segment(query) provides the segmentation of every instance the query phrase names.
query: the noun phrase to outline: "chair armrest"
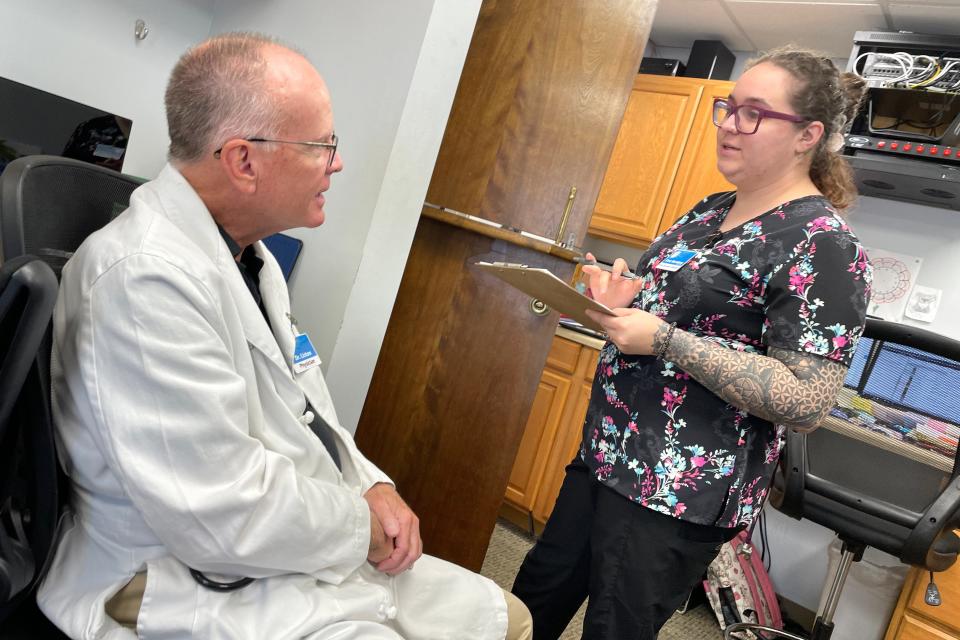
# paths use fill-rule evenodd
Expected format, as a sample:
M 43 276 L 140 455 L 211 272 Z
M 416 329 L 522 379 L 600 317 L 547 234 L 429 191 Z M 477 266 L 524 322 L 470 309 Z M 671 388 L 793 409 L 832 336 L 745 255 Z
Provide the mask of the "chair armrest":
M 0 338 L 0 355 L 0 379 L 3 383 L 0 387 L 0 440 L 3 435 L 9 417 L 20 395 L 22 386 L 35 359 L 49 325 L 57 295 L 58 283 L 55 275 L 48 265 L 33 256 L 21 256 L 7 261 L 0 272 L 0 321 L 6 320 L 4 328 L 13 332 Z
M 804 511 L 805 478 L 807 473 L 806 448 L 806 434 L 788 428 L 785 438 L 785 449 L 781 456 L 780 464 L 777 470 L 770 496 L 770 501 L 773 506 L 784 514 L 796 519 L 801 519 Z
M 954 520 L 960 510 L 960 477 L 954 477 L 941 494 L 927 509 L 905 542 L 901 559 L 905 562 L 926 568 L 933 571 L 941 571 L 952 565 L 956 560 L 960 541 L 951 530 L 955 524 Z M 946 538 L 938 548 L 934 548 L 934 542 L 946 534 Z

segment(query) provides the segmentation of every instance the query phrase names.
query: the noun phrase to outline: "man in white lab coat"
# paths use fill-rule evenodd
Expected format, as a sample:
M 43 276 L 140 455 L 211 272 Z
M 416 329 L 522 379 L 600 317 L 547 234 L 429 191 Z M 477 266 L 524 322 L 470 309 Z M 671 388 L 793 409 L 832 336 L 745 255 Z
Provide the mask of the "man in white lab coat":
M 54 320 L 53 401 L 61 458 L 73 486 L 72 511 L 37 600 L 45 614 L 73 638 L 398 638 L 498 639 L 521 636 L 525 608 L 509 611 L 503 592 L 488 579 L 421 553 L 418 521 L 386 476 L 357 450 L 349 433 L 340 427 L 314 351 L 289 312 L 288 294 L 280 269 L 259 239 L 292 227 L 316 227 L 324 222 L 324 193 L 341 165 L 329 96 L 323 80 L 303 56 L 258 35 L 228 33 L 189 50 L 174 69 L 166 94 L 172 161 L 157 178 L 134 192 L 129 210 L 87 240 L 65 268 Z

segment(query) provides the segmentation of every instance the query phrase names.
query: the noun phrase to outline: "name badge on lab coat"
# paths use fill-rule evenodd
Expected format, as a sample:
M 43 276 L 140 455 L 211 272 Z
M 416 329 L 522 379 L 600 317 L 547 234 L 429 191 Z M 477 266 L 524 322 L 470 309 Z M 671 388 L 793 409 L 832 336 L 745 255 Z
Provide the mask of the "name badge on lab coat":
M 298 334 L 295 339 L 293 359 L 292 365 L 294 372 L 299 374 L 319 365 L 321 361 L 307 334 Z
M 676 250 L 656 265 L 656 268 L 660 270 L 674 272 L 678 270 L 696 255 L 698 251 L 692 250 Z

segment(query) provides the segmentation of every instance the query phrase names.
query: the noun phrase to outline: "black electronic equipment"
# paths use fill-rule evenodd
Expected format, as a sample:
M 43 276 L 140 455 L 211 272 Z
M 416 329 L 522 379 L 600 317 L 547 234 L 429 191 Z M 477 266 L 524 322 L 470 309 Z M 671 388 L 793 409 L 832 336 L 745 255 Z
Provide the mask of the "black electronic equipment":
M 865 32 L 856 32 L 847 71 L 855 73 L 864 79 L 868 87 L 862 108 L 846 132 L 844 153 L 854 170 L 858 189 L 863 195 L 914 202 L 951 209 L 960 209 L 960 52 L 960 37 L 893 32 Z
M 683 76 L 686 68 L 684 64 L 678 59 L 655 58 L 648 58 L 644 57 L 641 62 L 639 73 L 644 74 L 674 76 Z
M 735 55 L 719 40 L 695 40 L 688 61 L 685 76 L 710 79 L 726 80 L 730 79 L 735 61 Z
M 10 161 L 23 156 L 43 154 L 67 157 L 121 171 L 132 125 L 130 119 L 26 85 L 0 77 L 0 173 Z

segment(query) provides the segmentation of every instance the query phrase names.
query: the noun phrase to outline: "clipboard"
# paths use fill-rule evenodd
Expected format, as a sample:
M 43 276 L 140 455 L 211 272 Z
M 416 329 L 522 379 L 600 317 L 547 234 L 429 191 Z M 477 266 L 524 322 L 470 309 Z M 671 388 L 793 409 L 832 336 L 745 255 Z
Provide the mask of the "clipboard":
M 588 328 L 603 332 L 602 327 L 592 320 L 585 312 L 588 309 L 611 316 L 615 315 L 608 307 L 582 294 L 548 270 L 515 263 L 496 262 L 492 263 L 480 261 L 475 263 L 476 267 L 495 276 L 528 295 L 543 302 L 549 307 L 570 317 Z

